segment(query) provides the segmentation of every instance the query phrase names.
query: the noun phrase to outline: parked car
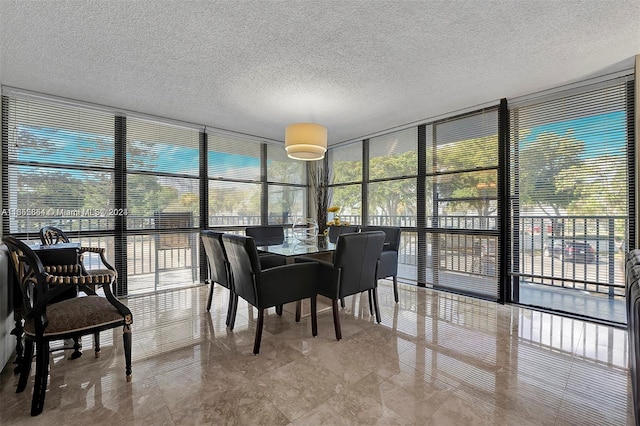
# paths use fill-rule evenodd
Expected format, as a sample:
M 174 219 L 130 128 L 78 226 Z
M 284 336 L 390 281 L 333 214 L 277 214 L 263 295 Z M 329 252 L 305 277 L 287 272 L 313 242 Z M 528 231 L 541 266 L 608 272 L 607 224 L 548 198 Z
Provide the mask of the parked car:
M 595 251 L 592 245 L 587 242 L 555 240 L 553 243 L 549 242 L 545 244 L 543 252 L 545 256 L 550 256 L 559 258 L 566 261 L 589 263 L 593 263 L 595 260 Z

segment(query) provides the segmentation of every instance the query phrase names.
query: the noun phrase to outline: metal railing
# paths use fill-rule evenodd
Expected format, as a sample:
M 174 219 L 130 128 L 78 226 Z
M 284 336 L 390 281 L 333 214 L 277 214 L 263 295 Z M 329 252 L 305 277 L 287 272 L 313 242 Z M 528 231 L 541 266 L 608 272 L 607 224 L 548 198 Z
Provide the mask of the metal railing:
M 624 267 L 623 262 L 628 224 L 626 217 L 578 216 L 567 217 L 528 216 L 517 218 L 519 236 L 512 243 L 513 254 L 518 254 L 517 258 L 512 258 L 512 274 L 530 283 L 598 293 L 613 297 L 624 297 Z M 427 234 L 426 253 L 418 253 L 418 234 L 415 230 L 416 221 L 414 216 L 369 216 L 369 225 L 413 228 L 402 233 L 398 262 L 411 272 L 416 269 L 420 255 L 426 256 L 426 267 L 447 271 L 496 278 L 498 273 L 497 237 L 488 235 L 447 234 L 445 229 L 468 230 L 495 230 L 495 217 L 451 216 L 437 220 L 444 233 Z M 128 230 L 139 231 L 128 239 L 128 274 L 132 276 L 155 273 L 158 268 L 165 270 L 187 268 L 195 270 L 197 261 L 197 227 L 193 231 L 193 244 L 169 250 L 165 247 L 162 254 L 155 248 L 157 235 L 153 216 L 130 216 L 126 218 Z M 107 249 L 108 258 L 114 259 L 113 238 L 107 234 L 114 226 L 114 217 L 25 217 L 13 217 L 10 222 L 11 232 L 35 240 L 40 226 L 51 225 L 58 227 L 83 244 L 103 246 Z M 211 227 L 231 229 L 260 223 L 260 215 L 243 215 L 233 216 L 211 215 L 208 222 Z M 568 251 L 549 251 L 549 247 L 563 246 L 568 243 L 580 243 L 593 247 L 593 258 L 586 261 L 570 256 Z M 342 221 L 359 224 L 361 217 L 354 215 L 339 215 Z M 175 234 L 192 233 L 188 230 L 180 229 Z M 198 224 L 198 217 L 194 215 L 193 223 Z M 171 234 L 171 229 L 160 231 Z

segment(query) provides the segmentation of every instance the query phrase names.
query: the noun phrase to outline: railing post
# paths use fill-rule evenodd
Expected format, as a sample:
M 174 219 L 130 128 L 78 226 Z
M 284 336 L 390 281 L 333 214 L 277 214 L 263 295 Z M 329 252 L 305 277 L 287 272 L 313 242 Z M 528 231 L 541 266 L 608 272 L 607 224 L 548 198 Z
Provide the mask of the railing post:
M 614 284 L 615 268 L 615 223 L 614 218 L 608 218 L 608 258 L 609 267 L 608 270 L 608 276 L 609 288 L 608 295 L 611 300 L 614 296 L 614 288 L 612 285 Z

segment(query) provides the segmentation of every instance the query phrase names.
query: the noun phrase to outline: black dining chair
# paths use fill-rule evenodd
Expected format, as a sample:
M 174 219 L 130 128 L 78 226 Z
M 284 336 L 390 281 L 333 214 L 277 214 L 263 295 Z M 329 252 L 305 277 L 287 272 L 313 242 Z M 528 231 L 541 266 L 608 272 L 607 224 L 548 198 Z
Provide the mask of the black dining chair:
M 16 280 L 21 293 L 21 310 L 24 321 L 24 353 L 16 393 L 24 391 L 29 380 L 35 345 L 36 370 L 31 409 L 31 415 L 35 416 L 43 412 L 49 373 L 49 350 L 51 341 L 72 338 L 122 326 L 123 334 L 126 378 L 131 382 L 131 356 L 132 338 L 131 334 L 132 312 L 112 294 L 113 275 L 85 275 L 79 265 L 60 265 L 46 268 L 29 246 L 13 237 L 5 236 L 2 240 L 7 245 L 14 268 Z M 50 302 L 70 288 L 74 287 L 84 292 L 85 296 L 66 299 L 55 303 Z M 105 297 L 99 296 L 91 289 L 96 284 L 103 289 Z M 61 268 L 67 271 L 73 270 L 76 274 L 57 275 Z M 101 350 L 96 347 L 96 358 Z
M 328 238 L 331 243 L 336 243 L 340 235 L 346 233 L 354 233 L 359 231 L 359 226 L 355 225 L 343 225 L 337 226 L 329 226 L 328 231 Z
M 255 244 L 257 246 L 282 245 L 285 241 L 284 227 L 280 225 L 265 225 L 263 226 L 250 226 L 245 228 L 245 235 L 254 238 Z M 260 261 L 263 269 L 267 269 L 272 267 L 279 266 L 286 264 L 286 259 L 281 256 L 260 252 L 259 253 Z
M 385 241 L 381 255 L 379 267 L 377 273 L 377 279 L 383 279 L 391 277 L 393 282 L 394 298 L 397 304 L 399 300 L 397 283 L 398 267 L 398 254 L 400 245 L 401 233 L 401 228 L 397 227 L 371 226 L 366 226 L 361 228 L 362 233 L 363 232 L 379 230 L 385 232 Z
M 230 290 L 226 321 L 226 324 L 232 331 L 234 327 L 237 307 L 238 296 L 233 289 L 233 278 L 227 255 L 222 238 L 225 233 L 208 230 L 203 230 L 200 234 L 207 258 L 209 272 L 210 288 L 206 308 L 210 312 L 214 290 L 215 282 Z
M 338 302 L 348 296 L 367 291 L 369 296 L 370 311 L 375 311 L 377 322 L 381 323 L 381 318 L 378 303 L 376 273 L 385 238 L 384 231 L 372 231 L 371 232 L 351 233 L 341 234 L 337 242 L 336 249 L 332 263 L 307 257 L 299 257 L 294 260 L 298 263 L 306 263 L 317 262 L 320 267 L 319 272 L 318 293 L 332 300 L 332 306 L 336 339 L 340 341 L 342 337 L 339 317 Z
M 309 298 L 311 303 L 312 336 L 317 336 L 316 300 L 318 277 L 318 265 L 314 263 L 284 265 L 262 270 L 255 242 L 252 237 L 230 234 L 226 234 L 222 237 L 231 268 L 233 279 L 234 291 L 251 305 L 258 309 L 258 318 L 256 329 L 253 353 L 258 354 L 260 349 L 265 309 Z

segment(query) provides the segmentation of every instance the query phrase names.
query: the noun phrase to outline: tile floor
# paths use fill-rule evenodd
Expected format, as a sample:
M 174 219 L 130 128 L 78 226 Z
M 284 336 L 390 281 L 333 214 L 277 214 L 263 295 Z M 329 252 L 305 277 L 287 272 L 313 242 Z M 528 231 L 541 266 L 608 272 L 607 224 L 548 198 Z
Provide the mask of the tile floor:
M 93 359 L 89 337 L 84 337 L 85 355 L 77 360 L 68 360 L 62 352 L 54 353 L 44 413 L 34 418 L 29 417 L 32 383 L 22 394 L 15 394 L 16 379 L 9 364 L 0 375 L 0 425 L 42 424 L 47 425 L 172 425 L 177 424 L 296 425 L 382 424 L 389 425 L 633 425 L 631 389 L 627 366 L 627 336 L 625 330 L 401 284 L 400 303 L 394 304 L 390 283 L 381 280 L 380 293 L 382 324 L 377 324 L 369 314 L 367 297 L 349 297 L 341 314 L 343 341 L 335 341 L 331 312 L 319 313 L 319 336 L 312 338 L 309 317 L 296 324 L 288 308 L 280 318 L 272 308 L 266 318 L 260 355 L 252 355 L 256 312 L 241 302 L 234 332 L 224 328 L 228 291 L 217 286 L 211 313 L 205 311 L 207 288 L 199 287 L 128 299 L 127 303 L 134 313 L 133 383 L 126 383 L 120 331 L 102 333 L 102 358 Z

